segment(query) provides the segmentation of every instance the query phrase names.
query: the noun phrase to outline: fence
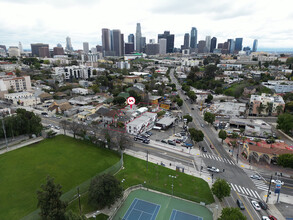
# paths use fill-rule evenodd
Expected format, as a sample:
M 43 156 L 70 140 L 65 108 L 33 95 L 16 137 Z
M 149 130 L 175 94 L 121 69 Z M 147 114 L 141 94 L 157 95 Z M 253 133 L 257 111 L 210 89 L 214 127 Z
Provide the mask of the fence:
M 77 193 L 77 188 L 79 188 L 79 193 L 82 194 L 86 193 L 87 192 L 90 185 L 92 179 L 98 176 L 105 174 L 109 174 L 113 175 L 119 171 L 122 168 L 123 164 L 123 154 L 122 152 L 120 160 L 117 163 L 103 171 L 97 174 L 89 179 L 85 181 L 79 185 L 73 188 L 69 191 L 65 193 L 61 196 L 61 200 L 71 203 L 73 201 L 78 198 Z M 22 218 L 21 220 L 36 220 L 40 219 L 39 213 L 40 211 L 40 209 L 38 209 L 33 212 L 32 212 L 28 215 Z

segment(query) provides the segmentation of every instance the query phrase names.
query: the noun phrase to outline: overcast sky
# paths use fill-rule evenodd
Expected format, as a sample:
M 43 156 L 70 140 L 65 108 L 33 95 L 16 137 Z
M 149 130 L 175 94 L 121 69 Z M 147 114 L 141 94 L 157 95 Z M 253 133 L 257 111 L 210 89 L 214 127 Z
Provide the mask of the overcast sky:
M 224 42 L 229 38 L 244 37 L 243 45 L 252 47 L 253 39 L 259 39 L 259 48 L 288 48 L 293 49 L 293 2 L 288 0 L 271 1 L 267 0 L 145 0 L 0 0 L 0 43 L 9 46 L 17 46 L 19 41 L 22 42 L 24 48 L 30 49 L 30 43 L 49 43 L 51 49 L 59 42 L 65 48 L 65 38 L 70 35 L 74 49 L 82 49 L 82 42 L 89 42 L 91 47 L 101 43 L 101 28 L 120 29 L 124 35 L 126 43 L 128 34 L 135 33 L 137 21 L 141 23 L 142 35 L 149 39 L 157 39 L 157 34 L 168 30 L 175 35 L 175 46 L 180 47 L 183 43 L 184 33 L 190 33 L 191 27 L 196 27 L 198 31 L 198 40 L 204 40 L 207 35 L 218 37 L 218 42 Z

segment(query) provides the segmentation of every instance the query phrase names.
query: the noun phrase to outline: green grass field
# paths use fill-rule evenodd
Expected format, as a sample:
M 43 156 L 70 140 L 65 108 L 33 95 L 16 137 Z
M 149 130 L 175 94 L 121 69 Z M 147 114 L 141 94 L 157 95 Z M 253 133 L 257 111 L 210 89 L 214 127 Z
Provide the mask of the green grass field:
M 120 158 L 115 152 L 97 147 L 93 145 L 61 135 L 51 139 L 47 139 L 39 143 L 35 144 L 4 154 L 0 155 L 0 220 L 13 219 L 19 219 L 33 211 L 37 208 L 36 192 L 40 187 L 40 185 L 45 183 L 47 174 L 54 177 L 56 183 L 61 183 L 63 193 L 68 191 L 98 173 L 118 162 Z

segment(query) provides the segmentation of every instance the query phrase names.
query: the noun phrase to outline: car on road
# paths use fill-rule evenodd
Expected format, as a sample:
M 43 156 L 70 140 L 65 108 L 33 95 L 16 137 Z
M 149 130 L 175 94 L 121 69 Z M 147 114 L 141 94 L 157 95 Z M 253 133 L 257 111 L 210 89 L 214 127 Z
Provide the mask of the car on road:
M 146 133 L 144 133 L 141 135 L 147 138 L 151 136 L 150 135 Z
M 204 152 L 208 152 L 207 151 L 205 147 L 202 147 L 202 151 Z
M 242 211 L 243 209 L 244 211 L 245 207 L 241 200 L 239 199 L 237 199 L 237 204 Z
M 270 218 L 266 216 L 262 216 L 262 220 L 270 220 Z
M 208 165 L 207 170 L 212 172 L 219 173 L 219 169 L 214 167 L 209 166 Z
M 204 128 L 204 124 L 201 124 L 201 127 Z
M 272 183 L 277 184 L 284 185 L 284 181 L 283 183 L 282 181 L 277 179 L 278 180 L 272 180 Z
M 191 109 L 192 110 L 194 110 L 193 106 Z
M 184 140 L 180 139 L 176 139 L 176 141 L 175 139 L 176 143 L 180 143 L 179 144 Z
M 269 215 L 269 219 L 272 220 L 277 220 L 277 218 L 272 215 Z
M 259 175 L 255 174 L 253 175 L 251 175 L 250 178 L 254 179 L 261 180 L 261 177 Z
M 148 131 L 145 133 L 148 134 L 150 137 L 153 133 L 149 131 Z
M 176 142 L 173 140 L 168 140 L 168 144 L 171 145 L 176 146 Z
M 268 210 L 266 209 L 268 208 L 266 203 L 262 201 L 259 201 L 259 203 L 260 207 L 264 210 Z
M 162 141 L 161 139 L 161 142 L 167 144 L 168 143 L 167 140 L 163 139 Z
M 211 147 L 209 148 L 214 149 L 214 146 L 212 145 L 209 146 Z
M 150 142 L 150 140 L 140 135 L 138 135 L 134 137 L 134 140 L 137 141 L 141 141 L 143 143 L 149 144 Z
M 175 136 L 176 137 L 180 137 L 183 136 L 179 133 L 176 133 Z
M 256 209 L 254 210 L 260 211 L 261 209 L 257 201 L 253 200 L 251 202 L 252 206 Z
M 55 126 L 56 131 L 57 130 L 60 130 L 60 127 L 59 126 Z

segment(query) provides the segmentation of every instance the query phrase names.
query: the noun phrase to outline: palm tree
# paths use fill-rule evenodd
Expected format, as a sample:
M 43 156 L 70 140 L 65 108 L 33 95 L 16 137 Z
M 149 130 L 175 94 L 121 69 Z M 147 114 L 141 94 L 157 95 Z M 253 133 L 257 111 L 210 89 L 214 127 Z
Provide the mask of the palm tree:
M 273 103 L 269 102 L 268 104 L 267 102 L 266 111 L 268 114 L 268 116 L 271 116 L 272 114 L 273 107 Z
M 265 105 L 261 103 L 260 104 L 257 108 L 258 114 L 261 115 L 261 114 L 265 108 Z

